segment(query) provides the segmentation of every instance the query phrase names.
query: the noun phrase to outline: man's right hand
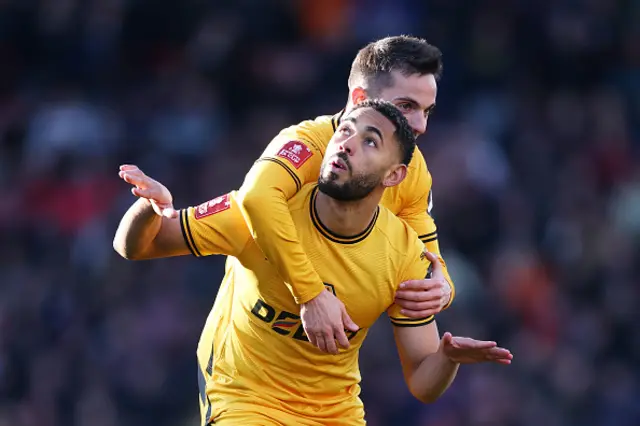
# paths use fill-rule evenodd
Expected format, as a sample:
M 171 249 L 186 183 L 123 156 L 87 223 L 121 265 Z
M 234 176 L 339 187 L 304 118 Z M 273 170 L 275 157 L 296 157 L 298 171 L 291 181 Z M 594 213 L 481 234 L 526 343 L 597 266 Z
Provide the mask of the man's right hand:
M 339 353 L 335 341 L 344 349 L 349 348 L 349 341 L 345 332 L 345 328 L 350 331 L 355 332 L 359 330 L 359 326 L 354 323 L 349 316 L 343 303 L 335 296 L 330 291 L 326 290 L 308 302 L 301 305 L 301 318 L 304 330 L 311 343 L 324 352 L 335 354 Z
M 144 174 L 136 165 L 120 165 L 119 177 L 128 183 L 135 186 L 131 191 L 135 196 L 149 200 L 155 212 L 160 216 L 164 216 L 168 218 L 178 218 L 178 213 L 173 207 L 172 201 L 172 196 L 170 192 L 165 186 Z
M 468 364 L 486 362 L 492 362 L 507 365 L 511 364 L 513 356 L 509 350 L 504 348 L 498 347 L 496 342 L 492 341 L 482 341 L 464 337 L 456 337 L 451 335 L 451 333 L 446 332 L 442 337 L 439 350 L 443 352 L 446 357 L 453 362 L 461 364 Z

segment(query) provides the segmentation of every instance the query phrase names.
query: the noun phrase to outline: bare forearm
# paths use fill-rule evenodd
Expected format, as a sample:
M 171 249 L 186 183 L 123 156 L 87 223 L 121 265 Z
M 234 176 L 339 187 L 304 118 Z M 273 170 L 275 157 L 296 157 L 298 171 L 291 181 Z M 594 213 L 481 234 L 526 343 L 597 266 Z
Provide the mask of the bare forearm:
M 416 398 L 425 403 L 431 403 L 438 399 L 449 387 L 455 378 L 458 370 L 459 364 L 452 361 L 443 354 L 441 350 L 438 351 L 426 357 L 414 372 L 410 379 L 410 388 L 412 393 Z
M 121 220 L 115 235 L 113 243 L 114 249 L 123 257 L 127 259 L 133 260 L 142 258 L 144 254 L 157 236 L 162 226 L 162 218 L 154 212 L 149 200 L 140 197 L 127 211 Z

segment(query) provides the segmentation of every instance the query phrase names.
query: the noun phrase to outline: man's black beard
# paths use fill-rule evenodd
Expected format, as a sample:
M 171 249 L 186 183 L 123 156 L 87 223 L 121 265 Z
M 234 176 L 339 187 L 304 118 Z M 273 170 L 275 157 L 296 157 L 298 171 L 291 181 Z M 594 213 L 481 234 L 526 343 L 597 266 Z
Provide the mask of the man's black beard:
M 343 184 L 338 184 L 337 181 L 338 176 L 332 171 L 327 179 L 324 178 L 322 173 L 318 180 L 318 186 L 319 190 L 328 196 L 338 201 L 346 202 L 362 200 L 366 197 L 380 184 L 380 180 L 375 176 L 352 176 L 350 180 Z

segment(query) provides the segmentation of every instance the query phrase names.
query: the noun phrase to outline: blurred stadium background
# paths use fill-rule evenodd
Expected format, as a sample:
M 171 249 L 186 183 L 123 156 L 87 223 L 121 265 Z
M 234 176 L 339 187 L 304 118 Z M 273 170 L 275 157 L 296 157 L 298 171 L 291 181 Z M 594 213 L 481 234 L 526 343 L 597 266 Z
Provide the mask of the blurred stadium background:
M 384 35 L 406 33 L 423 36 L 443 50 L 445 63 L 436 112 L 420 142 L 434 179 L 435 211 L 442 249 L 459 291 L 454 305 L 440 317 L 440 329 L 498 341 L 515 353 L 513 366 L 464 366 L 450 391 L 431 407 L 418 404 L 405 389 L 388 323 L 381 319 L 362 350 L 363 394 L 370 426 L 631 426 L 640 424 L 640 249 L 640 2 L 632 0 L 493 0 L 461 3 L 448 0 L 181 0 L 1 0 L 0 13 L 0 426 L 197 426 L 196 341 L 223 274 L 223 258 L 186 259 L 133 263 L 118 258 L 110 246 L 116 224 L 133 198 L 116 173 L 121 162 L 137 164 L 172 189 L 178 207 L 195 204 L 238 187 L 251 164 L 278 129 L 306 118 L 338 112 L 346 101 L 348 68 L 359 46 Z

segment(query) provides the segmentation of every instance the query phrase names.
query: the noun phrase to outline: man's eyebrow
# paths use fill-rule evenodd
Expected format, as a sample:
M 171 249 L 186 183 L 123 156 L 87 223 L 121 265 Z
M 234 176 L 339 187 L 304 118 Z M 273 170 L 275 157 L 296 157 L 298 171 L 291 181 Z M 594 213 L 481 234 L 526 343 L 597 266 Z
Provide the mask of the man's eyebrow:
M 431 106 L 426 109 L 427 114 L 432 114 L 435 109 L 436 105 L 436 103 L 433 103 Z
M 366 126 L 365 130 L 368 132 L 371 132 L 377 134 L 381 141 L 384 142 L 384 140 L 383 136 L 381 132 L 377 127 L 371 126 Z
M 423 107 L 418 101 L 410 97 L 406 96 L 401 96 L 393 99 L 396 101 L 403 101 L 411 103 L 417 106 L 421 109 L 423 109 L 430 112 L 434 109 L 436 104 L 434 103 L 427 107 Z
M 384 139 L 382 133 L 377 127 L 371 126 L 366 126 L 365 129 L 366 132 L 374 133 L 379 137 L 382 142 L 384 142 Z M 354 124 L 358 124 L 356 118 L 352 117 L 346 117 L 341 121 L 345 122 L 346 121 L 350 122 Z

